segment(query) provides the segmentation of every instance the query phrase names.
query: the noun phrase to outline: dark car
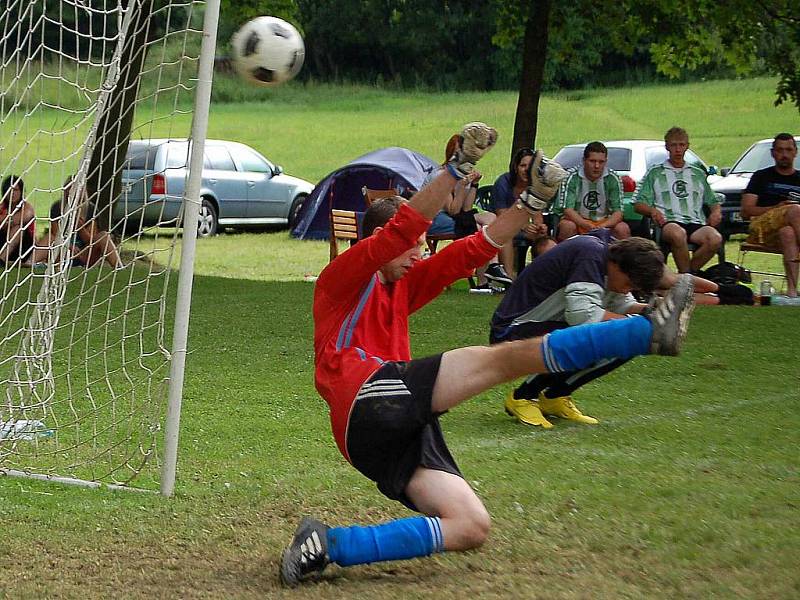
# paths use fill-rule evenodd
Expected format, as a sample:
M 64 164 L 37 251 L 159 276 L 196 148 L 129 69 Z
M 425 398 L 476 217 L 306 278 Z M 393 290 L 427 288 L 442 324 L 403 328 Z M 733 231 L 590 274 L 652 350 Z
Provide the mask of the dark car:
M 723 212 L 723 221 L 720 228 L 726 238 L 735 233 L 747 233 L 749 223 L 741 218 L 741 196 L 754 172 L 775 165 L 771 153 L 772 139 L 763 139 L 753 144 L 747 149 L 730 169 L 723 169 L 721 173 L 724 177 L 710 184 L 713 190 L 724 195 Z M 794 167 L 800 171 L 800 155 L 795 158 Z M 796 136 L 795 141 L 800 144 L 800 136 Z
M 312 183 L 284 174 L 282 167 L 274 164 L 252 148 L 237 142 L 214 140 L 206 140 L 200 194 L 201 201 L 198 225 L 198 237 L 207 237 L 226 227 L 237 228 L 270 225 L 293 225 L 303 201 L 313 189 Z M 189 156 L 189 146 L 187 140 L 148 139 L 130 141 L 122 177 L 122 195 L 114 204 L 111 221 L 115 225 L 122 224 L 128 232 L 150 226 L 175 226 L 179 216 L 186 181 Z

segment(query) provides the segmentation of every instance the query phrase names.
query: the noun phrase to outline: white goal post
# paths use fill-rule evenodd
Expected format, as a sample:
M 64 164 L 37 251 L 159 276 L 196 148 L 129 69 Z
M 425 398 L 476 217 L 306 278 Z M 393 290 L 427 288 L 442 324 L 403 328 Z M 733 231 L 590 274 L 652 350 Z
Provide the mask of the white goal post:
M 7 0 L 0 21 L 0 283 L 0 416 L 0 473 L 95 487 L 148 490 L 171 496 L 174 488 L 203 155 L 210 100 L 219 0 L 98 0 Z M 166 141 L 183 150 L 183 157 L 170 154 L 169 168 L 184 168 L 186 177 L 164 185 L 166 166 L 152 158 Z

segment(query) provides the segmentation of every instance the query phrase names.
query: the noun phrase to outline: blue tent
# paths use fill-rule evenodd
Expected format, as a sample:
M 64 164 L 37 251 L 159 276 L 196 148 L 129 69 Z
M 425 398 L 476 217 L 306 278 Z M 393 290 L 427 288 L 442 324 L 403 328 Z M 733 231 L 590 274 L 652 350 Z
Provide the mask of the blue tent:
M 365 154 L 331 173 L 319 182 L 304 203 L 297 224 L 291 233 L 295 237 L 302 239 L 328 239 L 330 208 L 335 208 L 358 211 L 365 211 L 365 206 L 362 191 L 363 186 L 373 189 L 396 189 L 400 195 L 406 195 L 419 189 L 428 174 L 438 167 L 437 163 L 425 155 L 401 147 L 388 147 Z

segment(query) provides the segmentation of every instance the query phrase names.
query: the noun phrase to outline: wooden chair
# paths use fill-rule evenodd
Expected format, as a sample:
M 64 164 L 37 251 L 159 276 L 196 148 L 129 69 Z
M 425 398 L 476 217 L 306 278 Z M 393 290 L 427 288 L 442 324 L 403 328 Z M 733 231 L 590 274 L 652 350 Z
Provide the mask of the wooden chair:
M 339 255 L 339 248 L 338 244 L 339 240 L 348 240 L 351 247 L 359 240 L 359 231 L 358 214 L 354 211 L 338 209 L 331 209 L 330 216 L 330 256 L 329 261 L 331 261 Z
M 426 237 L 426 243 L 428 250 L 430 254 L 436 254 L 438 247 L 438 243 L 441 241 L 452 241 L 456 239 L 454 234 L 427 234 Z

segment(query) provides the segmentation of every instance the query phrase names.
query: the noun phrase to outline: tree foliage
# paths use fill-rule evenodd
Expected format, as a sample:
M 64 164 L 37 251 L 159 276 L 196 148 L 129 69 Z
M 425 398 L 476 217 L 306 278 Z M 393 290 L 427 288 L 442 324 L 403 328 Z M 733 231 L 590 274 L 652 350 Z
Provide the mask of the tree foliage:
M 409 86 L 464 87 L 489 89 L 497 86 L 491 38 L 494 22 L 492 4 L 483 0 L 387 0 L 376 2 L 361 0 L 296 0 L 299 20 L 305 33 L 307 52 L 307 75 L 321 79 L 388 82 Z
M 530 2 L 514 0 L 500 10 L 495 40 L 499 45 L 512 46 L 529 30 L 521 23 L 539 20 L 537 27 L 551 30 L 547 47 L 534 50 L 547 53 L 547 64 L 565 84 L 573 77 L 585 79 L 593 71 L 604 68 L 604 59 L 617 54 L 634 58 L 643 47 L 648 49 L 652 63 L 660 73 L 675 78 L 687 73 L 709 68 L 731 68 L 740 74 L 767 72 L 779 76 L 776 92 L 776 105 L 791 100 L 800 110 L 800 14 L 796 9 L 796 0 L 733 0 L 724 4 L 713 0 L 695 0 L 677 7 L 672 0 L 628 0 L 603 4 L 580 0 L 567 4 L 555 4 L 548 10 L 549 0 Z M 512 152 L 521 145 L 534 145 L 537 125 L 529 117 L 535 115 L 539 96 L 547 79 L 527 71 L 538 68 L 523 58 L 520 91 Z M 532 4 L 538 6 L 538 11 L 525 11 Z
M 659 35 L 651 47 L 652 57 L 659 71 L 671 76 L 677 76 L 686 70 L 695 70 L 718 59 L 744 75 L 760 70 L 778 76 L 779 82 L 776 91 L 776 105 L 791 100 L 800 110 L 800 14 L 796 0 L 733 0 L 723 3 L 706 0 L 694 0 L 682 8 L 682 19 L 674 19 L 669 2 L 651 1 L 632 5 L 631 9 L 646 26 Z

